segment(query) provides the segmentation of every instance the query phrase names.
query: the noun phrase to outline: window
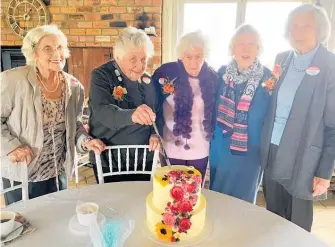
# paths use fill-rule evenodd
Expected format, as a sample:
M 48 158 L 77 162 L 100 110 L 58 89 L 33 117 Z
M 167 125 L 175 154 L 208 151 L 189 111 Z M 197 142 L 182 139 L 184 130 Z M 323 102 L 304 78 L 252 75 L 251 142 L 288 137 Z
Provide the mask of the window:
M 289 12 L 300 5 L 302 2 L 247 2 L 246 15 L 245 22 L 253 25 L 260 33 L 262 38 L 264 51 L 260 58 L 263 64 L 271 68 L 272 68 L 276 54 L 283 51 L 288 50 L 290 47 L 284 36 L 285 21 Z
M 164 22 L 169 28 L 163 28 L 163 62 L 172 61 L 176 59 L 175 49 L 176 43 L 181 34 L 197 30 L 200 30 L 208 36 L 208 41 L 210 49 L 210 53 L 207 60 L 211 66 L 217 69 L 222 65 L 227 63 L 230 59 L 228 51 L 228 45 L 235 28 L 245 22 L 254 25 L 259 31 L 262 37 L 264 51 L 261 57 L 262 63 L 267 66 L 272 67 L 276 54 L 290 48 L 284 37 L 284 30 L 286 17 L 290 11 L 304 2 L 310 2 L 313 0 L 176 0 L 164 1 L 163 16 L 165 11 Z
M 200 30 L 207 36 L 210 50 L 209 56 L 207 60 L 210 65 L 216 69 L 217 69 L 222 65 L 228 62 L 229 57 L 228 52 L 228 44 L 235 29 L 237 8 L 237 3 L 189 3 L 184 5 L 184 26 L 183 30 L 185 34 L 192 31 Z

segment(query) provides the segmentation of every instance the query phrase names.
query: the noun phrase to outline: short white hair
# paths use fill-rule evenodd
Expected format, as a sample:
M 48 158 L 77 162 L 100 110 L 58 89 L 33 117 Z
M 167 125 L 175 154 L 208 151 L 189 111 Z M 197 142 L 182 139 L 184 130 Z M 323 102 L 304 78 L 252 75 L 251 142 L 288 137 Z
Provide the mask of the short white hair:
M 258 50 L 259 50 L 258 55 L 260 55 L 263 51 L 263 45 L 261 36 L 259 32 L 253 25 L 247 24 L 243 24 L 237 28 L 232 36 L 230 41 L 229 44 L 229 54 L 232 55 L 234 45 L 238 36 L 242 34 L 250 34 L 254 35 L 257 39 L 258 44 L 257 42 Z
M 53 25 L 43 25 L 45 26 L 40 26 L 32 29 L 27 33 L 23 40 L 23 44 L 21 50 L 26 59 L 26 64 L 36 66 L 36 62 L 35 53 L 40 41 L 44 36 L 49 35 L 55 35 L 59 37 L 62 41 L 64 46 L 65 58 L 67 58 L 70 56 L 70 52 L 68 48 L 68 44 L 67 39 L 65 35 L 57 26 Z
M 206 59 L 209 53 L 209 48 L 207 40 L 207 37 L 200 31 L 195 31 L 186 34 L 181 37 L 178 43 L 176 48 L 177 56 L 180 60 L 183 57 L 184 53 L 191 49 L 196 47 L 200 47 L 203 51 L 204 52 L 204 56 Z
M 132 47 L 141 48 L 143 48 L 149 58 L 153 56 L 154 54 L 154 48 L 153 44 L 151 40 L 146 33 L 142 30 L 138 29 L 134 27 L 128 27 L 124 29 L 123 29 L 121 33 L 118 37 L 115 43 L 114 48 L 114 54 L 116 59 L 118 60 L 122 60 L 122 59 L 127 52 L 128 49 Z
M 331 30 L 331 25 L 327 13 L 324 8 L 311 4 L 302 4 L 302 5 L 296 8 L 289 13 L 286 23 L 285 32 L 285 37 L 289 39 L 289 32 L 290 26 L 294 18 L 298 15 L 304 13 L 310 13 L 314 14 L 316 20 L 317 28 L 317 38 L 318 42 L 322 43 L 327 42 L 330 36 Z

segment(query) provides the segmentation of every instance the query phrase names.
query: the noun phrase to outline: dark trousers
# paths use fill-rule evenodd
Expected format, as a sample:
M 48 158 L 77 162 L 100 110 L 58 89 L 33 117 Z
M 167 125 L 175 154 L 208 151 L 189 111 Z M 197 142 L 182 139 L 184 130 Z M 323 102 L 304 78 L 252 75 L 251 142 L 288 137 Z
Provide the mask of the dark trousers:
M 30 182 L 28 183 L 28 187 L 29 199 L 31 199 L 51 193 L 55 192 L 57 191 L 56 178 L 51 178 L 49 179 L 44 181 L 36 182 Z M 5 202 L 6 206 L 7 206 L 18 201 L 22 200 L 22 189 L 16 189 L 16 190 L 5 193 L 4 198 L 5 196 Z M 59 189 L 62 190 L 66 189 L 67 187 L 66 175 L 65 174 L 59 176 Z M 10 180 L 6 179 L 7 178 L 2 178 L 3 185 L 4 189 L 9 188 L 11 187 Z M 18 185 L 22 183 L 14 181 L 14 185 Z
M 279 183 L 271 177 L 271 168 L 274 163 L 278 148 L 278 146 L 271 144 L 269 156 L 268 166 L 264 173 L 263 182 L 263 190 L 266 203 L 266 208 L 270 211 L 294 223 L 307 231 L 311 231 L 312 224 L 313 220 L 313 200 L 305 200 L 298 198 L 294 197 L 286 191 L 284 187 Z
M 202 159 L 192 160 L 184 160 L 169 158 L 171 165 L 177 165 L 192 166 L 200 172 L 202 176 L 202 180 L 204 184 L 205 179 L 208 162 L 208 157 L 206 157 Z M 166 163 L 162 155 L 160 155 L 160 159 L 162 166 L 166 166 Z

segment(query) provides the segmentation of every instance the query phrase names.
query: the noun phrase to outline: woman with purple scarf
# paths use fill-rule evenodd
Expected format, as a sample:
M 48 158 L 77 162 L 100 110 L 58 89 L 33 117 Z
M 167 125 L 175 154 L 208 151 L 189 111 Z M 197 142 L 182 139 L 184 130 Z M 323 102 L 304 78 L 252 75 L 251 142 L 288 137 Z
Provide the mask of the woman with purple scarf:
M 172 165 L 180 165 L 193 166 L 201 172 L 203 180 L 205 176 L 207 167 L 209 151 L 209 143 L 212 137 L 213 131 L 214 110 L 217 87 L 217 74 L 205 63 L 205 58 L 208 53 L 208 49 L 205 37 L 199 32 L 191 32 L 181 38 L 177 47 L 178 61 L 165 64 L 156 70 L 153 77 L 160 99 L 160 104 L 163 110 L 162 122 L 158 124 L 160 131 L 163 135 L 165 149 L 168 157 Z M 162 160 L 163 165 L 166 163 Z
M 261 49 L 259 32 L 249 25 L 242 25 L 236 32 L 232 39 L 230 48 L 233 58 L 226 66 L 222 66 L 218 72 L 220 87 L 218 90 L 218 95 L 216 107 L 216 122 L 213 139 L 211 143 L 210 154 L 210 189 L 219 192 L 236 197 L 255 204 L 258 189 L 261 179 L 260 154 L 260 141 L 261 131 L 268 107 L 269 103 L 271 88 L 267 88 L 268 82 L 273 82 L 271 72 L 261 64 L 257 58 Z

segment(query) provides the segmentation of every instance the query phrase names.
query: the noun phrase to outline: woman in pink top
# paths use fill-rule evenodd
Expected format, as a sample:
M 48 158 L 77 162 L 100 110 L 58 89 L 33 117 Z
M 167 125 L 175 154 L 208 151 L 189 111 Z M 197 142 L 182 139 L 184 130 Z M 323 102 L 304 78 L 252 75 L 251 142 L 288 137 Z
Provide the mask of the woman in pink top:
M 211 140 L 213 131 L 213 111 L 215 102 L 217 83 L 218 80 L 217 75 L 212 68 L 208 66 L 205 60 L 208 50 L 205 37 L 199 32 L 193 32 L 187 34 L 181 38 L 177 47 L 178 61 L 165 64 L 156 70 L 153 76 L 153 80 L 156 86 L 159 97 L 163 117 L 157 119 L 160 132 L 163 136 L 166 152 L 172 165 L 182 165 L 193 166 L 201 172 L 203 179 L 205 175 L 208 161 L 209 149 L 209 141 Z

